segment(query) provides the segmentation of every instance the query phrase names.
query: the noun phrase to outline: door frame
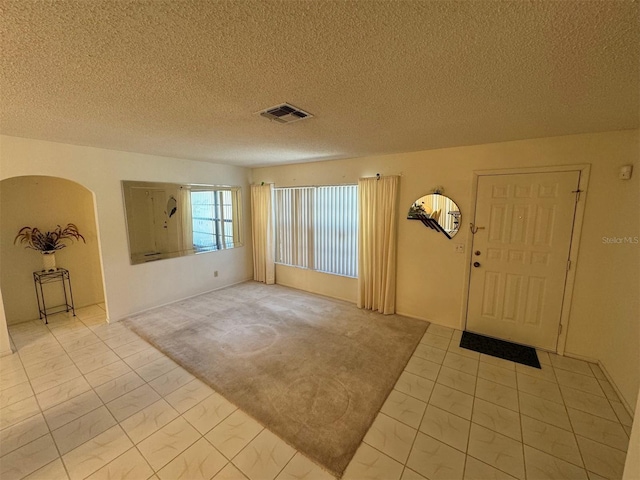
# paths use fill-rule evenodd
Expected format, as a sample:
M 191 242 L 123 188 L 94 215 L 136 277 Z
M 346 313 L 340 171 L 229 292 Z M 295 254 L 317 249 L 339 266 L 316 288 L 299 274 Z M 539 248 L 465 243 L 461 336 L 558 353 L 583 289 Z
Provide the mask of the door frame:
M 574 165 L 530 167 L 478 170 L 473 172 L 471 202 L 469 218 L 474 219 L 476 214 L 477 192 L 479 177 L 486 176 L 543 173 L 551 173 L 573 171 L 579 172 L 579 188 L 580 194 L 579 199 L 576 203 L 569 255 L 571 265 L 566 275 L 560 321 L 560 332 L 555 353 L 560 355 L 564 354 L 566 344 L 576 271 L 586 200 L 591 164 L 576 164 Z M 467 234 L 465 266 L 463 297 L 461 315 L 461 324 L 466 330 L 469 296 L 473 238 L 473 234 Z

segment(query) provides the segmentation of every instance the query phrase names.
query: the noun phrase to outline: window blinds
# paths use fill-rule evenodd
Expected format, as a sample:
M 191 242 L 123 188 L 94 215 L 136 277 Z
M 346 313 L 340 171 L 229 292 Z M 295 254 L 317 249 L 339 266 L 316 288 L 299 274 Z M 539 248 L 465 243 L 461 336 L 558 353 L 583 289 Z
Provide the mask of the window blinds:
M 276 263 L 311 269 L 334 274 L 357 277 L 357 185 L 352 185 L 338 186 L 280 188 L 275 188 L 276 234 Z

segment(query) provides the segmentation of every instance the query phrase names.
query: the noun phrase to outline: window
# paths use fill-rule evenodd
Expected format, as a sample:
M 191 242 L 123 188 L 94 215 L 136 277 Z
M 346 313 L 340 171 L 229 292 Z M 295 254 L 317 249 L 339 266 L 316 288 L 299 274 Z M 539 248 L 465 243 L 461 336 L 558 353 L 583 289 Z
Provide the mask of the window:
M 352 277 L 357 277 L 357 185 L 352 185 L 339 186 L 282 188 L 275 188 L 276 236 L 276 263 L 312 269 L 323 272 Z
M 225 248 L 234 248 L 234 221 L 233 217 L 232 192 L 228 190 L 191 190 L 191 200 L 193 231 L 193 245 L 195 251 L 204 251 L 217 250 Z

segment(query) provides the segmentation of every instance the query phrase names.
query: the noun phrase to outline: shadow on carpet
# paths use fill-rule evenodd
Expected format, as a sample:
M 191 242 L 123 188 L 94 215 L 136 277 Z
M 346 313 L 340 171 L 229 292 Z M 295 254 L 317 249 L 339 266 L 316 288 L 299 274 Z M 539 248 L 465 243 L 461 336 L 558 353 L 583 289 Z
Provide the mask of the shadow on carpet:
M 341 476 L 426 330 L 429 323 L 396 315 L 385 315 L 358 309 L 354 305 L 275 285 L 267 286 L 253 281 L 242 284 L 155 309 L 123 321 L 131 329 L 291 445 L 335 475 Z

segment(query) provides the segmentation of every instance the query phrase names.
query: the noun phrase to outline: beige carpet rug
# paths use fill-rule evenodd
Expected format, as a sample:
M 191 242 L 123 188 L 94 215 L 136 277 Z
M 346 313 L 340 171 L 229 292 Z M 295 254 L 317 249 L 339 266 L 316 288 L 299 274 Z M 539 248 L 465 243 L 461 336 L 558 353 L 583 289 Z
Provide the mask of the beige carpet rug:
M 126 325 L 295 448 L 338 477 L 342 474 L 427 328 L 428 323 L 396 315 L 387 316 L 358 309 L 354 305 L 284 287 L 249 282 L 155 309 L 125 320 Z

